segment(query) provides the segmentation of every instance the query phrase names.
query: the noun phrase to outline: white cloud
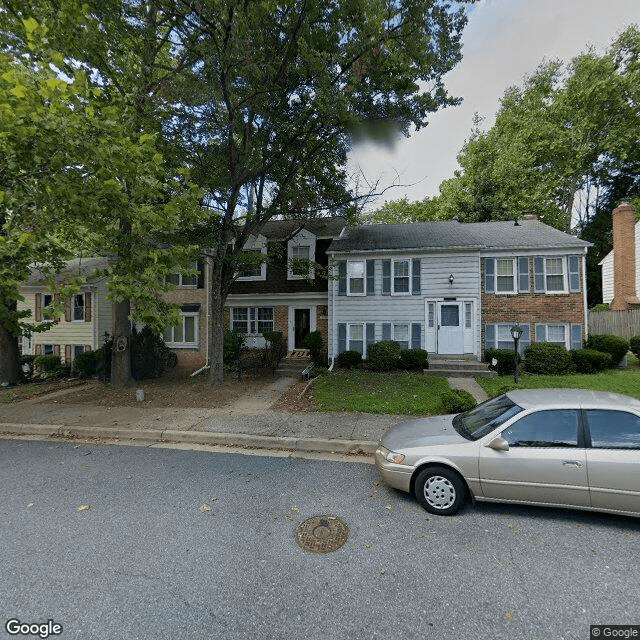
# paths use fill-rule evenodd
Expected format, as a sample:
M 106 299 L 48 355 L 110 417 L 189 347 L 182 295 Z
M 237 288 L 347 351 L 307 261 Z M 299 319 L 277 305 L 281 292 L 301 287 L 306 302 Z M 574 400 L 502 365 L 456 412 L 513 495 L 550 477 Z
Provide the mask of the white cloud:
M 396 182 L 409 186 L 389 189 L 375 206 L 388 200 L 406 197 L 413 201 L 437 194 L 441 181 L 452 176 L 457 166 L 456 157 L 471 129 L 473 114 L 477 112 L 486 117 L 485 126 L 491 126 L 501 97 L 507 87 L 520 84 L 524 76 L 532 73 L 543 60 L 557 58 L 568 61 L 591 45 L 602 52 L 627 25 L 640 22 L 640 6 L 633 0 L 485 0 L 476 5 L 470 15 L 463 39 L 463 61 L 448 75 L 446 84 L 451 94 L 463 97 L 463 105 L 433 114 L 426 128 L 401 141 L 392 149 L 372 144 L 361 144 L 351 155 L 351 170 L 360 167 L 370 183 L 379 180 L 381 188 Z

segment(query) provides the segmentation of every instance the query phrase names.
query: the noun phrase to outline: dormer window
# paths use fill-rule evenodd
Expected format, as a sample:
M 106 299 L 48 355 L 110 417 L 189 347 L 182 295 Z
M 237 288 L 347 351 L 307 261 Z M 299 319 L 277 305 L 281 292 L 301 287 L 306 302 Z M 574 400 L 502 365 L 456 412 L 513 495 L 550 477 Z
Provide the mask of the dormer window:
M 314 234 L 305 229 L 301 229 L 288 243 L 288 280 L 301 279 L 314 279 L 314 269 L 312 264 L 315 260 L 316 239 Z
M 242 254 L 247 256 L 248 259 L 239 268 L 237 274 L 237 280 L 242 281 L 253 281 L 266 280 L 266 268 L 267 240 L 265 236 L 260 235 L 258 236 L 251 236 L 243 248 Z M 259 261 L 257 254 L 261 254 L 265 257 L 263 261 Z M 240 260 L 242 264 L 242 255 Z

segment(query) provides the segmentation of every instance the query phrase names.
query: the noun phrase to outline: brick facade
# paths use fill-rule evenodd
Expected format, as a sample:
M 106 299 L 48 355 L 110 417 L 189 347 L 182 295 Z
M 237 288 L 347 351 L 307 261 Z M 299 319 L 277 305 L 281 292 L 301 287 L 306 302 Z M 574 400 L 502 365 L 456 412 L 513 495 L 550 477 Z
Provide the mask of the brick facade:
M 612 212 L 614 259 L 614 296 L 609 308 L 613 311 L 620 311 L 639 307 L 640 301 L 637 297 L 635 267 L 636 269 L 635 248 L 635 209 L 631 204 L 622 203 Z

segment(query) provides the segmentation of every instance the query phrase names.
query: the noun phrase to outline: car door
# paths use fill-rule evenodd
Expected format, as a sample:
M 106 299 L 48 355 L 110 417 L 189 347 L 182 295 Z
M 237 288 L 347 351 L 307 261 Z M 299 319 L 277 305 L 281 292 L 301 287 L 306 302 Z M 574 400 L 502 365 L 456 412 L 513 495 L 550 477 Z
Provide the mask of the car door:
M 640 417 L 629 411 L 617 410 L 585 409 L 587 432 L 587 447 L 586 451 L 591 501 L 592 506 L 601 509 L 609 509 L 640 513 Z
M 499 433 L 509 445 L 508 451 L 500 451 L 487 446 L 493 438 L 480 447 L 479 462 L 479 474 L 483 494 L 486 498 L 501 501 L 521 501 L 554 505 L 586 506 L 590 504 L 584 443 L 579 412 L 575 409 L 554 409 L 531 412 L 515 420 Z

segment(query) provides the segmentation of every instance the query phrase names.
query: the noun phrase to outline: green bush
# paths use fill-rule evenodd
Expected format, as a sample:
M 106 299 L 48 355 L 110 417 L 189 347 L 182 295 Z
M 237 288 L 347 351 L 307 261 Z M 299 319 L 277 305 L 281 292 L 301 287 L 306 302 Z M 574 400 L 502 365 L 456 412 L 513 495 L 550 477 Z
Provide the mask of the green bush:
M 177 356 L 166 345 L 162 337 L 152 331 L 149 327 L 145 326 L 140 332 L 133 328 L 131 339 L 131 372 L 134 380 L 139 380 L 160 377 L 165 370 L 173 368 L 177 365 Z
M 409 370 L 416 370 L 423 369 L 428 367 L 428 354 L 426 350 L 420 349 L 402 349 L 399 356 L 400 362 L 400 366 Z
M 359 352 L 351 350 L 347 350 L 339 353 L 336 359 L 336 363 L 341 367 L 349 369 L 358 367 L 362 361 L 362 356 Z
M 506 375 L 513 374 L 515 370 L 514 363 L 514 351 L 507 349 L 500 349 L 491 348 L 485 349 L 484 356 L 484 362 L 488 363 L 491 370 L 495 370 L 500 375 Z M 522 361 L 520 355 L 518 355 L 518 362 Z M 491 364 L 494 359 L 496 360 L 496 365 Z
M 564 346 L 552 343 L 539 342 L 528 345 L 525 349 L 525 363 L 527 372 L 536 374 L 553 375 L 562 375 L 574 372 L 574 364 L 571 356 Z
M 66 371 L 65 365 L 61 361 L 60 356 L 56 355 L 42 355 L 34 358 L 34 364 L 39 370 L 38 377 L 45 380 L 50 379 L 57 379 L 62 377 L 65 375 Z
M 596 312 L 609 311 L 610 309 L 609 304 L 605 303 L 601 303 L 596 305 L 589 311 Z
M 400 361 L 400 355 L 401 349 L 399 344 L 394 341 L 383 341 L 368 346 L 368 368 L 375 371 L 388 371 L 398 368 Z
M 629 349 L 636 357 L 640 359 L 640 335 L 635 335 L 630 339 L 629 344 Z
M 450 389 L 443 392 L 440 396 L 442 403 L 442 412 L 445 414 L 449 414 L 458 413 L 472 409 L 478 404 L 475 399 L 469 392 L 459 389 Z
M 274 344 L 279 343 L 282 339 L 282 332 L 276 331 L 265 331 L 262 335 L 266 341 L 273 345 Z
M 73 375 L 80 378 L 86 378 L 94 375 L 96 371 L 96 358 L 98 352 L 92 351 L 84 351 L 84 352 L 76 355 L 73 361 L 72 370 Z
M 577 373 L 591 374 L 604 370 L 612 366 L 612 358 L 611 354 L 598 351 L 591 349 L 578 349 L 569 351 L 571 356 Z
M 314 364 L 310 372 L 309 377 L 313 378 L 314 377 L 329 375 L 329 372 L 327 367 L 314 363 Z
M 241 351 L 246 344 L 247 338 L 246 334 L 231 331 L 227 331 L 224 336 L 223 349 L 223 361 L 224 365 L 236 365 Z
M 326 353 L 324 349 L 324 343 L 320 331 L 313 331 L 308 334 L 303 343 L 305 348 L 309 349 L 312 362 L 324 365 L 326 364 Z
M 624 338 L 618 336 L 607 334 L 590 334 L 587 340 L 586 346 L 587 348 L 611 354 L 614 368 L 620 363 L 629 350 L 629 342 Z

